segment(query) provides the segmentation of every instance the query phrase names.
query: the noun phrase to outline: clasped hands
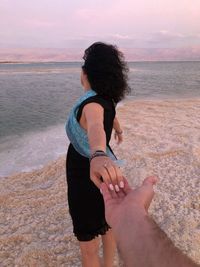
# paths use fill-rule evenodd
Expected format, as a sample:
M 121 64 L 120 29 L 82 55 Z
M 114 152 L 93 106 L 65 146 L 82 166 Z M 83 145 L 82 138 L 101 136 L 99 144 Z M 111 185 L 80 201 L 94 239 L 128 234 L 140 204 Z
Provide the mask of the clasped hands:
M 91 162 L 90 171 L 91 179 L 100 190 L 103 195 L 104 200 L 106 209 L 106 218 L 111 226 L 115 225 L 116 218 L 119 218 L 119 214 L 128 215 L 125 213 L 129 213 L 130 208 L 136 212 L 141 212 L 145 215 L 147 212 L 154 195 L 153 186 L 158 182 L 158 177 L 154 176 L 150 176 L 146 178 L 141 186 L 134 190 L 130 187 L 127 180 L 123 176 L 121 171 L 109 157 L 95 157 Z
M 90 163 L 90 177 L 91 179 L 98 188 L 100 188 L 101 183 L 103 182 L 108 186 L 111 191 L 114 191 L 119 192 L 120 188 L 124 188 L 124 179 L 122 173 L 120 169 L 109 157 L 105 156 L 102 156 L 98 157 L 94 157 Z
M 120 168 L 115 164 L 113 160 L 106 156 L 103 156 L 99 157 L 95 157 L 90 163 L 90 178 L 99 189 L 101 188 L 102 182 L 108 187 L 114 196 L 115 192 L 119 193 L 121 191 L 126 191 L 127 186 L 128 182 L 127 181 L 124 177 Z M 153 180 L 153 185 L 158 179 L 158 178 L 154 176 L 148 177 L 152 182 Z M 129 185 L 128 188 L 130 188 Z

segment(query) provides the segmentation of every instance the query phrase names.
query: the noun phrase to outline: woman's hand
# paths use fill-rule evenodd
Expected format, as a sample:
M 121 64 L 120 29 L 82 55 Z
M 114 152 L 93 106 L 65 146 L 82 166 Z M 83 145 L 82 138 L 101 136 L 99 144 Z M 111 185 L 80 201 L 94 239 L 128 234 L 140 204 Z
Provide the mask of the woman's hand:
M 114 139 L 115 139 L 118 145 L 123 142 L 123 132 L 121 131 L 122 132 L 115 131 L 114 135 Z
M 116 115 L 113 122 L 113 129 L 115 130 L 114 137 L 114 138 L 117 142 L 117 144 L 120 144 L 123 140 L 123 130 L 122 132 L 121 127 L 118 119 Z
M 122 173 L 120 169 L 109 157 L 105 156 L 100 156 L 92 159 L 90 163 L 90 177 L 91 179 L 98 188 L 100 188 L 101 183 L 104 182 L 109 187 L 111 191 L 115 191 L 118 192 L 121 190 L 119 189 L 124 187 L 124 179 Z

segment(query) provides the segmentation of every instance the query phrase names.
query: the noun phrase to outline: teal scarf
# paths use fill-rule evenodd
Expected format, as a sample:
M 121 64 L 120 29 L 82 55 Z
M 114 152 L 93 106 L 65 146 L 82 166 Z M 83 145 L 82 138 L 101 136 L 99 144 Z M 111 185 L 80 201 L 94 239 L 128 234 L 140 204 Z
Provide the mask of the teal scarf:
M 89 90 L 77 100 L 70 113 L 67 121 L 65 125 L 66 132 L 69 139 L 76 151 L 83 156 L 89 158 L 91 155 L 90 149 L 89 142 L 86 130 L 82 128 L 76 118 L 77 118 L 77 114 L 79 107 L 83 101 L 90 97 L 94 96 L 97 94 L 93 90 Z M 119 163 L 115 156 L 112 152 L 108 146 L 106 148 L 106 152 L 109 157 L 113 160 L 118 162 Z

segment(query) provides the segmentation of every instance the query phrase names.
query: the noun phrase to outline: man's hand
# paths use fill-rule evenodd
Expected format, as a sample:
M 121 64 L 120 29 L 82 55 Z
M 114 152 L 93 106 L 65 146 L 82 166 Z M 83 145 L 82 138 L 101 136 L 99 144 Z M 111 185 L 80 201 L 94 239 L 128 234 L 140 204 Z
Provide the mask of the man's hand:
M 141 213 L 147 214 L 149 207 L 154 195 L 153 186 L 157 181 L 157 177 L 152 176 L 146 178 L 141 186 L 134 190 L 130 187 L 126 179 L 124 177 L 125 187 L 117 193 L 109 190 L 105 183 L 101 183 L 100 189 L 103 195 L 105 206 L 105 213 L 107 222 L 112 226 L 118 221 L 122 218 L 128 218 L 129 214 L 139 209 Z

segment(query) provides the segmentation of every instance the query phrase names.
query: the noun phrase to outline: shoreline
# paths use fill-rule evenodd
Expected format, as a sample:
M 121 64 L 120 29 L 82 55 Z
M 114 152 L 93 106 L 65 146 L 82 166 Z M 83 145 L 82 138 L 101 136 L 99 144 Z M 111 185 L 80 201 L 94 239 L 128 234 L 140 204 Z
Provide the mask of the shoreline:
M 124 131 L 124 142 L 118 147 L 112 139 L 111 146 L 119 159 L 126 159 L 128 163 L 121 169 L 133 187 L 140 184 L 145 177 L 152 174 L 158 175 L 160 180 L 155 190 L 156 194 L 149 211 L 151 215 L 157 223 L 180 249 L 198 263 L 200 263 L 200 237 L 199 233 L 200 209 L 200 145 L 199 141 L 200 117 L 200 99 L 185 100 L 139 101 L 126 101 L 123 105 L 119 106 L 117 112 Z M 0 206 L 5 208 L 0 213 L 1 226 L 0 231 L 1 254 L 0 261 L 3 265 L 15 264 L 21 267 L 30 266 L 68 266 L 75 267 L 80 266 L 80 255 L 77 242 L 72 233 L 71 221 L 67 204 L 67 191 L 65 171 L 65 159 L 62 154 L 56 161 L 50 162 L 42 168 L 29 173 L 20 173 L 0 179 Z
M 40 134 L 42 134 L 42 139 L 44 138 L 43 135 L 47 135 L 48 134 L 52 135 L 51 131 L 56 131 L 58 135 L 58 129 L 63 130 L 63 138 L 66 138 L 65 147 L 66 145 L 66 152 L 60 153 L 62 152 L 56 152 L 59 156 L 55 156 L 51 159 L 42 163 L 38 163 L 33 166 L 28 166 L 27 168 L 26 163 L 24 167 L 23 166 L 24 171 L 19 171 L 17 170 L 12 172 L 5 175 L 4 175 L 0 173 L 0 179 L 11 176 L 15 175 L 19 175 L 24 173 L 27 174 L 31 173 L 31 172 L 39 170 L 52 163 L 59 159 L 60 156 L 66 156 L 67 149 L 68 143 L 69 142 L 66 136 L 65 137 L 64 126 L 61 124 L 57 125 L 52 125 L 37 131 L 25 133 L 19 138 L 20 137 L 16 137 L 21 140 L 27 139 L 30 135 L 32 141 L 33 140 L 35 135 L 35 140 L 36 139 L 38 139 Z M 194 103 L 199 102 L 200 98 L 196 98 L 190 97 L 191 98 L 186 97 L 178 98 L 150 98 L 146 98 L 134 99 L 134 96 L 130 96 L 124 100 L 117 105 L 117 110 L 121 111 L 120 110 L 120 108 L 126 106 L 126 104 L 131 104 L 131 103 L 136 105 L 151 104 L 153 105 L 158 104 L 165 103 L 165 102 L 169 104 L 172 103 L 172 104 L 185 102 L 185 101 Z M 4 161 L 1 158 L 2 162 Z M 11 139 L 12 135 L 11 137 L 8 137 Z M 11 153 L 12 155 L 12 150 Z
M 67 136 L 66 136 L 63 124 L 57 124 L 53 126 L 48 126 L 39 130 L 28 131 L 24 133 L 19 136 L 15 135 L 6 137 L 1 139 L 3 143 L 0 143 L 0 160 L 1 164 L 0 169 L 0 179 L 6 176 L 7 177 L 14 174 L 24 172 L 28 173 L 34 170 L 40 169 L 51 162 L 57 159 L 61 155 L 65 153 L 67 148 L 68 142 Z

